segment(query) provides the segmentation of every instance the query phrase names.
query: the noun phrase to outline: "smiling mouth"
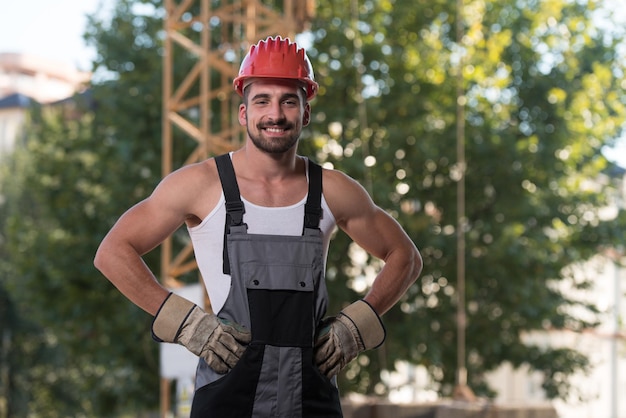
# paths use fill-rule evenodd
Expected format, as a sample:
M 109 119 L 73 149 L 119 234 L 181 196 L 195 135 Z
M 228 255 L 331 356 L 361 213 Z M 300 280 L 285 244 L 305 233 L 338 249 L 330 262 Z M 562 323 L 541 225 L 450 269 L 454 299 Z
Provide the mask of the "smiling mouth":
M 286 133 L 294 128 L 293 124 L 286 123 L 288 124 L 271 124 L 263 125 L 259 126 L 259 128 L 268 134 L 273 135 L 281 135 Z

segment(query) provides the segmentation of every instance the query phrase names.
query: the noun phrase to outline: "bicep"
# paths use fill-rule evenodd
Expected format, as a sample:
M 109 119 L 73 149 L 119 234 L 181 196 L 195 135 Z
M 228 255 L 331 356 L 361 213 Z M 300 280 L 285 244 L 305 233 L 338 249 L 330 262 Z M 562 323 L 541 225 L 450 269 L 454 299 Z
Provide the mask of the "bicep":
M 393 217 L 380 208 L 375 206 L 374 208 L 363 213 L 357 215 L 345 223 L 343 229 L 356 243 L 369 253 L 376 257 L 386 261 L 391 253 L 397 249 L 412 245 L 408 237 L 400 226 Z
M 373 256 L 385 260 L 397 248 L 413 244 L 399 224 L 392 216 L 376 205 L 363 187 L 355 181 L 343 175 L 330 182 L 331 186 L 332 205 L 331 209 L 337 220 L 337 225 L 353 239 L 352 240 Z
M 158 186 L 149 197 L 133 206 L 121 216 L 109 233 L 106 239 L 121 246 L 129 246 L 142 256 L 156 247 L 183 224 L 188 212 L 185 201 L 185 196 L 181 194 L 175 184 L 170 184 L 170 180 L 165 180 Z
M 136 250 L 138 254 L 143 255 L 153 249 L 166 239 L 172 233 L 182 225 L 184 218 L 166 206 L 161 205 L 151 197 L 149 197 L 134 206 L 122 215 L 111 230 L 108 238 L 123 244 L 129 245 Z

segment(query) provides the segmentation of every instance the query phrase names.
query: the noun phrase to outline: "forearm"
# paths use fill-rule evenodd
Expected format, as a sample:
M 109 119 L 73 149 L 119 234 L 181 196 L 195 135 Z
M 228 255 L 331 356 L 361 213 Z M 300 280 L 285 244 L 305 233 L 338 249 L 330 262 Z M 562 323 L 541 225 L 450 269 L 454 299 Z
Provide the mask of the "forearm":
M 394 306 L 402 296 L 415 281 L 421 272 L 422 268 L 422 260 L 419 252 L 413 245 L 397 249 L 390 253 L 386 259 L 385 264 L 374 281 L 371 288 L 364 298 L 372 307 L 381 316 Z
M 102 273 L 122 294 L 139 307 L 152 315 L 156 315 L 159 308 L 169 293 L 169 291 L 159 284 L 156 278 L 144 262 L 140 255 L 129 246 L 111 244 L 104 240 L 97 252 L 93 263 Z

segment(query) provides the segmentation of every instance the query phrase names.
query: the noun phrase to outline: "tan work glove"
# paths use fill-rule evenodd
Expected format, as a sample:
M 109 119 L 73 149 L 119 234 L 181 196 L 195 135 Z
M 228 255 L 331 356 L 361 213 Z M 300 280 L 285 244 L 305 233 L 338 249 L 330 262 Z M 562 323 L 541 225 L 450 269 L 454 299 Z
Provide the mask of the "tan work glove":
M 322 373 L 331 378 L 337 374 L 360 353 L 366 350 L 379 347 L 384 342 L 385 336 L 385 328 L 380 318 L 370 305 L 362 299 L 348 306 L 335 317 L 325 319 L 316 339 L 315 348 L 315 362 Z
M 213 314 L 209 314 L 190 301 L 175 294 L 171 293 L 161 306 L 154 319 L 152 326 L 152 334 L 154 339 L 159 342 L 170 342 L 180 344 L 196 355 L 205 359 L 209 366 L 217 373 L 225 374 L 236 364 L 245 350 L 245 345 L 251 341 L 251 335 L 246 329 L 239 325 L 220 318 Z

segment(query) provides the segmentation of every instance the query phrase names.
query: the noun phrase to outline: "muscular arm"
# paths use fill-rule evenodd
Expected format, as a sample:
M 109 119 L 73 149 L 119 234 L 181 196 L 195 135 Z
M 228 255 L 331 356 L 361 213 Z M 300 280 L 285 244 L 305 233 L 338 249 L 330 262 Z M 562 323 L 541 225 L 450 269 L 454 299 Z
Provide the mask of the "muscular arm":
M 381 315 L 388 311 L 400 298 L 420 274 L 422 267 L 422 260 L 419 252 L 415 245 L 401 227 L 390 215 L 374 204 L 367 192 L 357 182 L 340 172 L 336 171 L 325 170 L 324 183 L 324 192 L 328 203 L 337 221 L 338 226 L 343 230 L 359 245 L 370 254 L 384 261 L 384 265 L 364 299 Z
M 200 166 L 185 168 L 166 177 L 148 198 L 135 205 L 122 215 L 100 244 L 95 257 L 94 264 L 128 299 L 150 314 L 155 315 L 169 293 L 159 282 L 141 258 L 145 254 L 155 248 L 195 213 L 199 193 L 197 188 L 199 173 L 207 170 Z

